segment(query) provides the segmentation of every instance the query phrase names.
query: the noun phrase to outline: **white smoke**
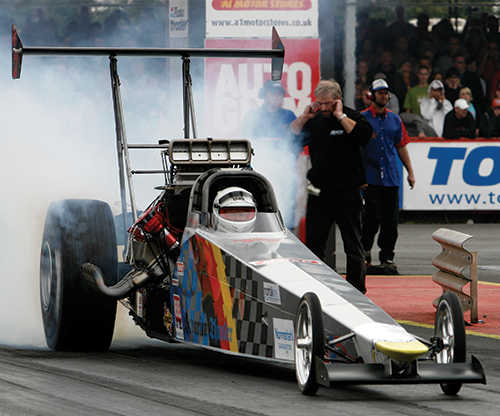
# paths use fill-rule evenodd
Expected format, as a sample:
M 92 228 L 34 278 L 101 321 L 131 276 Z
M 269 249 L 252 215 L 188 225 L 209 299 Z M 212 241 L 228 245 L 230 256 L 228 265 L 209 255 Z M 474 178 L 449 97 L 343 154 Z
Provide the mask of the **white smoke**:
M 81 70 L 76 70 L 82 64 L 74 58 L 44 58 L 24 57 L 21 80 L 12 80 L 10 76 L 10 58 L 3 56 L 0 77 L 3 86 L 0 110 L 3 120 L 2 137 L 0 143 L 0 193 L 2 200 L 0 207 L 0 226 L 2 230 L 0 241 L 0 282 L 3 298 L 0 304 L 0 344 L 45 347 L 39 297 L 39 261 L 41 240 L 46 212 L 50 203 L 55 200 L 73 198 L 99 199 L 109 203 L 115 214 L 120 213 L 120 201 L 115 132 L 107 58 L 92 60 L 92 66 L 87 65 Z M 156 143 L 168 133 L 169 126 L 178 124 L 158 116 L 159 108 L 147 109 L 152 97 L 160 95 L 158 89 L 142 87 L 135 92 L 136 86 L 124 77 L 122 81 L 125 117 L 131 119 L 131 130 L 127 131 L 130 143 Z M 162 175 L 149 176 L 136 179 L 136 196 L 139 209 L 144 209 L 159 193 L 153 187 L 164 183 Z M 134 169 L 162 169 L 159 152 L 136 150 L 145 153 L 131 154 Z M 119 60 L 119 69 L 131 64 L 133 59 Z M 126 327 L 118 322 L 117 329 Z M 178 137 L 182 137 L 182 130 L 178 130 Z

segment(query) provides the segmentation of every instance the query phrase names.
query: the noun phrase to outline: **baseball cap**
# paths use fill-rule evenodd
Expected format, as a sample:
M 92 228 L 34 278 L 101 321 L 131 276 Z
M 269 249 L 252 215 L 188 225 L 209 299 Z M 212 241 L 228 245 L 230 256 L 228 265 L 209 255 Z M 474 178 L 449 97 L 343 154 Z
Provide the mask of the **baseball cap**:
M 264 83 L 264 84 L 262 88 L 260 89 L 258 94 L 259 98 L 263 99 L 266 97 L 266 93 L 269 92 L 273 93 L 280 92 L 284 95 L 286 93 L 284 88 L 281 83 L 282 82 L 269 80 Z
M 443 83 L 439 80 L 434 80 L 430 83 L 429 87 L 432 89 L 444 89 L 444 87 Z
M 491 104 L 491 108 L 495 108 L 500 107 L 500 99 L 496 98 L 498 99 L 493 99 Z
M 469 105 L 465 99 L 457 99 L 454 104 L 454 108 L 458 108 L 464 110 L 469 109 Z
M 382 79 L 375 79 L 372 83 L 370 87 L 370 90 L 373 94 L 373 92 L 381 90 L 386 89 L 390 91 L 390 89 L 386 81 Z

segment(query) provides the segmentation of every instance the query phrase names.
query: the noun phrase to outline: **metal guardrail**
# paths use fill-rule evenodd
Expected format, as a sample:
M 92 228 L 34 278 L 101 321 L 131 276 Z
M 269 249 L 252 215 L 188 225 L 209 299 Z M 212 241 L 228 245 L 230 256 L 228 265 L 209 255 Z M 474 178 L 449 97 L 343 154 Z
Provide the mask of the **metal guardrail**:
M 478 270 L 477 252 L 470 252 L 463 247 L 464 243 L 474 236 L 443 228 L 434 232 L 432 236 L 442 247 L 441 253 L 432 259 L 432 264 L 440 270 L 433 275 L 433 281 L 442 286 L 443 292 L 451 291 L 457 294 L 461 301 L 464 313 L 470 310 L 471 323 L 478 323 Z M 468 294 L 464 292 L 464 287 L 470 283 Z M 432 302 L 437 307 L 439 297 Z

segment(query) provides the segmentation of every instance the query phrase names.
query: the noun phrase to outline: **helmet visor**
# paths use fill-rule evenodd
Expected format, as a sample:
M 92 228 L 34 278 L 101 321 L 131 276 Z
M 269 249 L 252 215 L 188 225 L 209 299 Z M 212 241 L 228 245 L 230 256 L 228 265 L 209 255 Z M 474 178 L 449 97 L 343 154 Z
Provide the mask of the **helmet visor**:
M 247 221 L 252 220 L 255 216 L 256 211 L 254 207 L 224 207 L 220 209 L 219 213 L 222 218 L 227 219 L 233 221 Z

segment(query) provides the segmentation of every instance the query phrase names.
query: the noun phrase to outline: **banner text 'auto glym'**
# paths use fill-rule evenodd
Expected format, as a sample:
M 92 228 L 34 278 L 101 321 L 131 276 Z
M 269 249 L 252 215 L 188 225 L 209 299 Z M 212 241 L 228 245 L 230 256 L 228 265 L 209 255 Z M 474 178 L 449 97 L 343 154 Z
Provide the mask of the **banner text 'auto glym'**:
M 258 98 L 258 92 L 266 80 L 271 78 L 271 65 L 269 59 L 234 59 L 212 58 L 206 59 L 205 108 L 206 132 L 208 136 L 225 138 L 232 137 L 241 137 L 241 125 L 246 113 L 250 110 L 262 104 L 262 100 Z M 287 93 L 284 99 L 283 107 L 290 110 L 298 116 L 313 99 L 313 89 L 319 81 L 319 57 L 320 51 L 318 39 L 283 39 L 286 51 L 282 82 Z M 206 46 L 212 48 L 244 48 L 269 49 L 269 41 L 255 40 L 215 40 L 207 39 Z

